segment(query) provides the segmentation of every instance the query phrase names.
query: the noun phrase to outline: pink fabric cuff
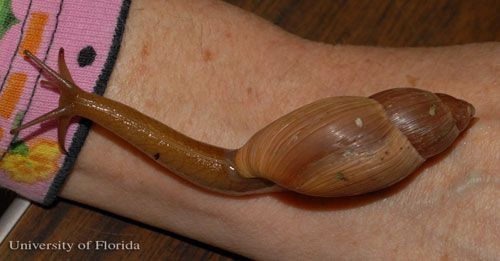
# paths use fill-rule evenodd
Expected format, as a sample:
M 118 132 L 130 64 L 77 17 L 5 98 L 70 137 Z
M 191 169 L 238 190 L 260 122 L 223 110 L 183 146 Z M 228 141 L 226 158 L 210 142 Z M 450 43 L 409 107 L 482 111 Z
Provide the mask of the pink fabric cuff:
M 131 0 L 100 0 L 92 1 L 78 0 L 66 1 L 18 0 L 14 2 L 6 0 L 0 6 L 0 186 L 12 190 L 29 199 L 47 205 L 53 202 L 66 177 L 72 168 L 89 130 L 90 122 L 83 120 L 72 123 L 65 138 L 69 147 L 67 156 L 58 149 L 56 122 L 43 123 L 24 130 L 17 137 L 9 133 L 12 127 L 31 120 L 57 107 L 59 94 L 50 89 L 41 87 L 39 79 L 44 79 L 38 68 L 24 58 L 22 51 L 29 50 L 52 68 L 57 68 L 57 56 L 59 48 L 64 47 L 67 64 L 76 83 L 85 91 L 103 94 L 118 52 Z

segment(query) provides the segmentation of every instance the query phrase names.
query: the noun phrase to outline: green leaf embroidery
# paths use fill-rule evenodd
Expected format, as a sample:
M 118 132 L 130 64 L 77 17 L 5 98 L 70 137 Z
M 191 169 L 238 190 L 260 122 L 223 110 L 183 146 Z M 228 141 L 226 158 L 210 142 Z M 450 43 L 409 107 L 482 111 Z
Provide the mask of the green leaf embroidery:
M 9 151 L 10 154 L 16 154 L 21 155 L 27 157 L 29 153 L 29 147 L 22 141 L 18 141 L 16 142 L 11 144 Z
M 13 10 L 12 12 L 11 0 L 0 0 L 0 39 L 3 38 L 4 34 L 14 25 L 20 21 L 14 16 Z
M 16 115 L 12 124 L 12 128 L 16 128 L 20 126 L 24 117 L 26 111 L 19 111 Z M 0 0 L 1 1 L 3 0 Z

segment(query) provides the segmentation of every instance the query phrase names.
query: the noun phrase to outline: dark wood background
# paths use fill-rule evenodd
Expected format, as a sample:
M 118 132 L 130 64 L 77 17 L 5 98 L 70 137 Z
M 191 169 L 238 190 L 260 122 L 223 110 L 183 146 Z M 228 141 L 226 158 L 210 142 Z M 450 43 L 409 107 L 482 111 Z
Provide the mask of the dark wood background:
M 436 0 L 432 1 L 362 0 L 341 1 L 337 0 L 226 0 L 230 3 L 262 17 L 292 33 L 313 40 L 331 43 L 386 46 L 431 46 L 461 44 L 475 42 L 500 41 L 500 0 Z M 62 200 L 54 208 L 44 209 L 35 205 L 30 207 L 26 214 L 6 240 L 13 240 L 43 242 L 81 242 L 103 240 L 111 242 L 129 241 L 140 242 L 141 251 L 88 252 L 74 251 L 68 254 L 58 251 L 9 251 L 7 243 L 0 245 L 0 255 L 3 260 L 49 259 L 62 258 L 93 260 L 105 258 L 114 259 L 124 258 L 129 259 L 160 260 L 215 260 L 242 259 L 242 257 L 166 232 L 162 231 L 94 209 Z

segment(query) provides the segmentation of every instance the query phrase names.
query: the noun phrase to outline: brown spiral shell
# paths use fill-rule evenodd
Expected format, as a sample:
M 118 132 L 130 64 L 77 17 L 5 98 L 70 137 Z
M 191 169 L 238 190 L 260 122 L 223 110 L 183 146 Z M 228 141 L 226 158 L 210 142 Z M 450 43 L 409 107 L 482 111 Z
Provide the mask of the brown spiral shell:
M 326 98 L 300 108 L 278 119 L 254 135 L 236 154 L 234 159 L 238 170 L 242 176 L 268 179 L 283 187 L 300 193 L 315 196 L 334 197 L 356 195 L 385 188 L 397 182 L 412 173 L 428 158 L 445 150 L 467 126 L 474 113 L 472 105 L 444 94 L 436 94 L 422 90 L 410 88 L 395 88 L 375 94 L 369 98 L 348 96 Z

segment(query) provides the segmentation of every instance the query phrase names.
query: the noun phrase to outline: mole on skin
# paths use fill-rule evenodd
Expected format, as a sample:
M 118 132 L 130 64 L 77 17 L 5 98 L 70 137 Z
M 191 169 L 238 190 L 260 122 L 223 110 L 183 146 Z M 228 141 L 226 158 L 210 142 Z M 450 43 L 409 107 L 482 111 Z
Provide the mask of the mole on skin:
M 208 49 L 204 49 L 202 55 L 203 59 L 205 62 L 209 62 L 209 61 L 213 60 L 214 55 L 213 52 Z
M 406 75 L 406 78 L 408 82 L 411 87 L 416 87 L 417 83 L 419 79 L 418 77 L 415 77 L 411 75 Z

